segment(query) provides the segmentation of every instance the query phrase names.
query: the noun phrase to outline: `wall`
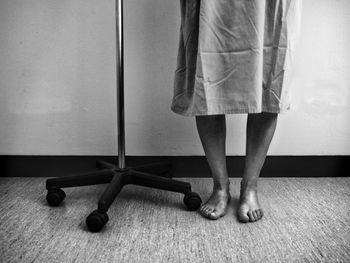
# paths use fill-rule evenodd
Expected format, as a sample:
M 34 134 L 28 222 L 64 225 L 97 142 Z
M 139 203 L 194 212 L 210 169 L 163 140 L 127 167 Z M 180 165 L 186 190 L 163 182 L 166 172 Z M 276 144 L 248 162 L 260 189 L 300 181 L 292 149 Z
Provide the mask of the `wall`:
M 115 20 L 113 0 L 66 0 L 62 1 L 48 0 L 0 0 L 0 154 L 13 155 L 112 155 L 117 153 L 116 137 L 115 54 Z M 350 155 L 350 52 L 348 48 L 350 41 L 350 2 L 346 0 L 304 0 L 302 35 L 298 49 L 292 86 L 293 94 L 292 110 L 288 113 L 280 115 L 277 130 L 269 151 L 269 155 Z M 179 1 L 147 0 L 124 0 L 125 32 L 125 71 L 126 155 L 204 155 L 196 130 L 194 118 L 180 116 L 170 111 L 173 77 L 177 53 L 179 22 Z M 227 155 L 245 155 L 245 114 L 227 115 Z

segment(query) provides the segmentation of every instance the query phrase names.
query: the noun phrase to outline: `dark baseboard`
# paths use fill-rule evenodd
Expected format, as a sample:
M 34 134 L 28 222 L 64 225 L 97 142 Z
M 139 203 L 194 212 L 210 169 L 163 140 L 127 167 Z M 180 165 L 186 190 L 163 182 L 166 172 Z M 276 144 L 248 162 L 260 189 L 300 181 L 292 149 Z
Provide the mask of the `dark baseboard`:
M 95 164 L 97 160 L 104 160 L 113 163 L 117 163 L 118 158 L 113 156 L 28 156 L 0 155 L 0 167 L 3 167 L 0 177 L 58 177 L 84 173 L 96 169 Z M 350 156 L 268 156 L 261 173 L 261 177 L 347 177 L 350 173 Z M 168 161 L 172 164 L 174 177 L 211 177 L 210 170 L 205 156 L 126 156 L 126 165 L 130 167 L 137 165 L 147 164 L 164 161 Z M 228 171 L 230 177 L 241 177 L 244 165 L 244 156 L 227 156 L 227 163 Z

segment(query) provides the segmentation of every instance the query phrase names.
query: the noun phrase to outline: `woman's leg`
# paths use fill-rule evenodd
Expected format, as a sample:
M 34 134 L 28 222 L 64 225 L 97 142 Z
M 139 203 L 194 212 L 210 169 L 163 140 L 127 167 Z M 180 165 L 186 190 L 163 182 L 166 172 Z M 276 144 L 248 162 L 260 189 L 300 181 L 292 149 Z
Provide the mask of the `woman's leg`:
M 228 203 L 230 199 L 229 186 L 229 181 L 226 164 L 226 151 L 225 147 L 226 139 L 226 122 L 225 115 L 221 114 L 222 115 L 212 115 L 196 116 L 196 122 L 197 128 L 206 157 L 212 172 L 213 180 L 213 191 L 209 199 L 201 206 L 200 210 L 203 215 L 211 219 L 217 219 L 225 214 Z
M 262 218 L 263 212 L 258 201 L 257 190 L 257 183 L 261 169 L 264 163 L 269 146 L 274 134 L 277 123 L 278 114 L 272 113 L 267 113 L 263 112 L 258 114 L 248 114 L 246 137 L 246 150 L 245 167 L 242 181 L 241 182 L 240 205 L 238 211 L 238 217 L 241 222 L 253 222 Z

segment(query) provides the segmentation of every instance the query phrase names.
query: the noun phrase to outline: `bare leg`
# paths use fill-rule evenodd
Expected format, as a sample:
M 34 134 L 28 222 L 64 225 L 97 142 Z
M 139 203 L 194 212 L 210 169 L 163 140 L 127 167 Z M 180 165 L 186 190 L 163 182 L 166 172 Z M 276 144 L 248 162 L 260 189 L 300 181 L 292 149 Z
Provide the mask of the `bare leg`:
M 246 149 L 245 168 L 242 181 L 241 182 L 240 205 L 238 211 L 238 217 L 241 222 L 253 222 L 262 218 L 263 212 L 259 203 L 257 193 L 257 184 L 261 169 L 265 161 L 267 152 L 274 134 L 276 127 L 278 114 L 264 112 L 257 114 L 248 114 L 246 137 Z
M 229 185 L 229 181 L 226 164 L 226 155 L 225 151 L 226 135 L 226 122 L 225 115 L 221 114 L 222 115 L 212 115 L 196 116 L 196 123 L 198 132 L 212 173 L 213 179 L 213 191 L 209 199 L 201 206 L 200 211 L 204 216 L 210 219 L 217 219 L 225 215 L 228 202 L 230 201 Z

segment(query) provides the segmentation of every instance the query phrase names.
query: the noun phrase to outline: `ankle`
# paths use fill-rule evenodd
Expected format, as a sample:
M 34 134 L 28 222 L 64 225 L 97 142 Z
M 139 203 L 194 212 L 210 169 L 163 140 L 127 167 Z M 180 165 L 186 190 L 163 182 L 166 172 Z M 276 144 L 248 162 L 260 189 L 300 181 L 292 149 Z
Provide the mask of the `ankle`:
M 215 190 L 222 190 L 229 191 L 230 181 L 228 180 L 224 180 L 226 181 L 219 181 L 221 182 L 214 181 L 213 188 Z
M 257 189 L 257 185 L 258 181 L 257 178 L 243 178 L 241 181 L 241 187 L 245 189 L 248 188 L 253 189 Z

